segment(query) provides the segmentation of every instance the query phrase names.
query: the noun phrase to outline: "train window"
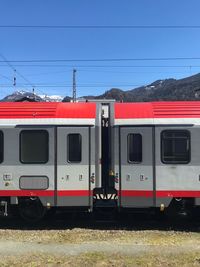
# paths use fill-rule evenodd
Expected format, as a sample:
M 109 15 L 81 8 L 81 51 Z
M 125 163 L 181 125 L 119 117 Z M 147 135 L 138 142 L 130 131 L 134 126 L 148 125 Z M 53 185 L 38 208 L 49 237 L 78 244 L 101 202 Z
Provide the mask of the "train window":
M 3 133 L 4 132 L 0 131 L 0 163 L 4 162 L 3 161 L 3 155 L 4 151 L 3 153 L 4 148 L 3 150 L 4 144 L 4 138 Z
M 48 155 L 49 137 L 48 132 L 44 130 L 22 130 L 20 134 L 20 161 L 23 163 L 35 164 L 38 163 L 46 163 L 48 160 Z
M 128 146 L 128 162 L 131 163 L 138 163 L 142 162 L 142 135 L 140 134 L 130 134 L 129 133 L 127 142 Z
M 68 150 L 67 157 L 67 161 L 71 163 L 76 163 L 81 162 L 82 146 L 82 139 L 80 134 L 69 134 L 67 137 L 67 144 Z
M 161 159 L 163 163 L 168 164 L 184 164 L 189 163 L 190 159 L 190 134 L 188 131 L 184 130 L 166 130 L 162 132 L 161 137 Z

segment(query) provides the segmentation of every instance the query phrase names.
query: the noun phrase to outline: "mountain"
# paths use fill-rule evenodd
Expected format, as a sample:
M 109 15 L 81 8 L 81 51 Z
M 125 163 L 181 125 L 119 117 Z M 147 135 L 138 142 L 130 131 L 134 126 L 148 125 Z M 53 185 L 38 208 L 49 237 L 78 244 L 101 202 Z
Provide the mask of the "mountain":
M 49 95 L 51 96 L 47 95 L 39 95 L 39 97 L 41 97 L 43 101 L 48 102 L 62 102 L 63 99 L 64 98 L 58 95 Z
M 125 91 L 121 89 L 117 88 L 113 88 L 107 91 L 103 94 L 96 96 L 90 95 L 81 97 L 81 99 L 115 99 L 116 101 L 133 102 L 161 101 L 190 100 L 200 100 L 200 73 L 198 74 L 181 79 L 176 80 L 172 78 L 163 80 L 158 80 L 148 85 Z M 65 102 L 69 102 L 73 99 L 67 95 L 63 100 L 59 95 L 51 96 L 45 96 L 43 95 L 39 96 L 29 92 L 21 91 L 17 91 L 12 94 L 7 96 L 0 101 L 7 102 L 32 101 L 43 102 L 41 101 L 54 102 L 58 102 L 62 101 Z
M 117 88 L 113 88 L 107 91 L 103 94 L 98 96 L 84 96 L 83 99 L 114 99 L 118 101 L 131 102 L 138 102 L 157 101 L 161 101 L 190 100 L 200 100 L 200 73 L 195 75 L 181 79 L 177 80 L 172 78 L 163 80 L 158 80 L 146 86 L 140 87 L 126 91 Z M 69 99 L 70 97 L 62 99 L 64 101 Z
M 21 90 L 23 91 L 16 91 L 2 99 L 1 102 L 20 102 L 24 101 L 37 102 L 42 102 L 43 100 L 42 98 L 37 95 L 30 92 L 28 92 Z
M 24 101 L 35 102 L 61 102 L 63 98 L 64 97 L 62 97 L 58 95 L 54 95 L 50 96 L 46 95 L 37 95 L 30 92 L 27 92 L 22 90 L 20 91 L 16 91 L 12 93 L 13 94 L 7 96 L 0 101 L 5 102 L 20 102 Z
M 112 89 L 95 98 L 113 98 L 117 100 L 121 100 L 125 102 L 134 102 L 132 101 L 139 102 L 153 101 L 182 100 L 200 100 L 200 74 L 197 74 L 183 79 L 175 80 L 177 79 L 172 79 L 158 80 L 146 86 L 144 86 L 134 89 L 128 91 L 124 91 L 119 89 Z

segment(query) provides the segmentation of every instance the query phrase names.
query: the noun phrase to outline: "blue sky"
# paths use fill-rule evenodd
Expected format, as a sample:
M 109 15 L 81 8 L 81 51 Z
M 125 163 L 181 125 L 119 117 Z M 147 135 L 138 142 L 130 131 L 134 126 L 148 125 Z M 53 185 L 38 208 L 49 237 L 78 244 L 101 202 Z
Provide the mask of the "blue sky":
M 127 58 L 189 57 L 200 57 L 200 29 L 47 29 L 10 29 L 0 28 L 0 53 L 9 60 L 52 59 L 84 59 Z M 200 25 L 200 0 L 195 0 L 103 0 L 36 0 L 32 1 L 22 0 L 0 0 L 0 25 L 132 25 Z M 48 94 L 71 95 L 72 69 L 77 68 L 77 86 L 78 96 L 84 95 L 99 94 L 114 87 L 126 90 L 153 82 L 158 79 L 173 78 L 179 79 L 200 72 L 200 60 L 187 60 L 183 61 L 174 61 L 110 62 L 82 62 L 48 63 L 41 66 L 18 66 L 20 63 L 12 63 L 13 67 L 35 86 L 36 92 Z M 0 98 L 15 91 L 12 85 L 13 69 L 0 62 Z M 18 75 L 16 89 L 26 89 L 31 90 L 32 86 Z M 161 65 L 166 67 L 149 67 Z

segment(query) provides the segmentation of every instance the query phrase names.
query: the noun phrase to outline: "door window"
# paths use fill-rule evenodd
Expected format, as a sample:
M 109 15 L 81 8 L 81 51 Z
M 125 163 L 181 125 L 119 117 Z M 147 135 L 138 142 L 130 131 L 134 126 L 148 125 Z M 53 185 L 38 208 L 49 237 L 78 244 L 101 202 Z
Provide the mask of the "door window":
M 82 158 L 82 138 L 80 134 L 68 134 L 67 139 L 67 161 L 71 163 L 77 163 L 81 162 Z
M 138 163 L 142 162 L 142 135 L 137 133 L 135 135 L 135 133 L 133 134 L 128 134 L 127 146 L 129 147 L 127 148 L 128 154 L 128 162 L 131 163 Z

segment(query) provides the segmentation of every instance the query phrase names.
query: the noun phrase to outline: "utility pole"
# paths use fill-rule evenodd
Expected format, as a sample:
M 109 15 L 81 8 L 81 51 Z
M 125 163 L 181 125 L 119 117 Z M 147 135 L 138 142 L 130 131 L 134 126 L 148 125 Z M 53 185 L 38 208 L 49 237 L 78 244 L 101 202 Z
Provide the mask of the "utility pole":
M 35 90 L 34 86 L 32 89 L 32 91 L 34 99 L 34 101 L 36 101 Z
M 14 88 L 16 88 L 16 70 L 14 70 L 14 74 L 13 83 Z
M 76 69 L 73 69 L 73 95 L 72 96 L 73 102 L 76 102 Z

